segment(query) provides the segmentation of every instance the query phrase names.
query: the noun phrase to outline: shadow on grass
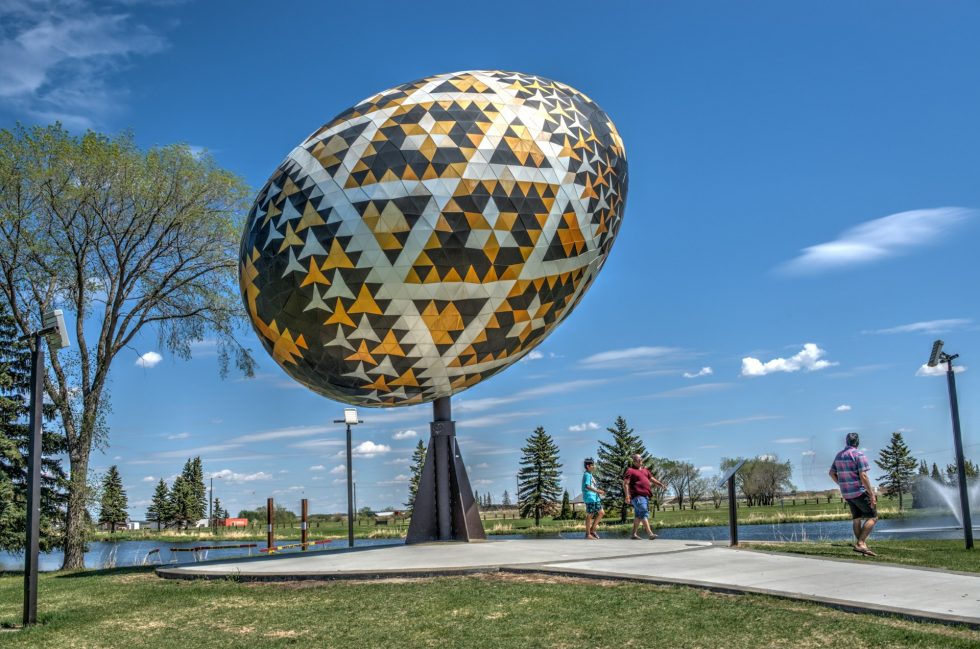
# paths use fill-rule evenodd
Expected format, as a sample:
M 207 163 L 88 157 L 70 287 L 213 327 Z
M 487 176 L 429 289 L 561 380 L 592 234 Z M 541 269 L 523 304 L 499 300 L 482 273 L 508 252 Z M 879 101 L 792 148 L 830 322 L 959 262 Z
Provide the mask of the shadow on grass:
M 59 579 L 66 578 L 70 579 L 111 576 L 116 575 L 141 574 L 150 573 L 159 566 L 154 565 L 152 566 L 134 566 L 99 569 L 88 569 L 73 571 L 61 571 L 48 574 L 52 574 Z

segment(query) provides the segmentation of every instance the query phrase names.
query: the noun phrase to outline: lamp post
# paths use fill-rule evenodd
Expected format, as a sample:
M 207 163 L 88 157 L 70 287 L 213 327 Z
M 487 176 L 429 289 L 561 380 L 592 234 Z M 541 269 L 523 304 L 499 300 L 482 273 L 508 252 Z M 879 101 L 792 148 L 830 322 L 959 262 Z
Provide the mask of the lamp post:
M 354 546 L 354 540 L 353 517 L 354 513 L 353 494 L 352 467 L 352 445 L 351 426 L 364 422 L 357 418 L 357 412 L 355 408 L 345 408 L 344 413 L 344 419 L 334 420 L 334 423 L 341 423 L 346 424 L 346 454 L 347 466 L 346 470 L 347 476 L 348 506 L 348 543 L 351 548 Z
M 44 379 L 44 354 L 42 343 L 43 338 L 58 349 L 70 346 L 62 310 L 55 310 L 42 314 L 42 328 L 18 338 L 20 342 L 33 339 L 31 370 L 31 401 L 29 459 L 27 489 L 26 534 L 23 614 L 23 625 L 34 625 L 37 620 L 37 579 L 38 565 L 42 440 L 41 426 Z
M 956 354 L 948 354 L 942 351 L 944 342 L 940 340 L 935 340 L 927 366 L 934 367 L 941 363 L 947 363 L 947 379 L 954 439 L 954 443 L 958 480 L 958 484 L 966 549 L 972 549 L 974 545 L 971 514 L 968 494 L 960 426 L 953 360 L 960 356 Z
M 208 509 L 210 525 L 212 530 L 212 534 L 215 534 L 217 526 L 214 514 L 213 505 L 214 501 L 213 492 L 213 482 L 215 477 L 213 474 L 210 478 L 209 503 L 209 507 Z M 221 476 L 216 476 L 220 479 L 221 479 Z

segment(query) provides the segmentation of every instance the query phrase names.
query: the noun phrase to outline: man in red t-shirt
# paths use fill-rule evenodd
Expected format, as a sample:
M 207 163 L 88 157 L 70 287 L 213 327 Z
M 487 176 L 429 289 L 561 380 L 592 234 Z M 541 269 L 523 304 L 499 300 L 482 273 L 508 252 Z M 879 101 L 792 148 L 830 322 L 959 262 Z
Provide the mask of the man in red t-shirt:
M 652 495 L 651 485 L 655 484 L 662 489 L 666 486 L 655 478 L 649 470 L 644 466 L 642 457 L 638 454 L 633 454 L 632 459 L 633 466 L 626 470 L 623 482 L 626 505 L 632 504 L 634 511 L 633 529 L 631 539 L 640 539 L 637 533 L 641 520 L 650 540 L 657 539 L 657 535 L 653 533 L 649 523 L 649 499 Z

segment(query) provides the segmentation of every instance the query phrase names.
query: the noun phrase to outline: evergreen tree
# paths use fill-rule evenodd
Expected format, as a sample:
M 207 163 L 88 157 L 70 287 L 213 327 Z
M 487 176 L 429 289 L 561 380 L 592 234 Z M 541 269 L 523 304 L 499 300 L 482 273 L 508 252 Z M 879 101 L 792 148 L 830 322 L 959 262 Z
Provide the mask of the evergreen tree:
M 606 429 L 613 435 L 612 443 L 600 441 L 595 474 L 600 487 L 604 490 L 603 505 L 608 512 L 617 507 L 620 512 L 620 522 L 625 524 L 627 512 L 623 487 L 624 474 L 631 465 L 631 456 L 640 453 L 645 465 L 651 466 L 651 458 L 640 438 L 633 434 L 633 429 L 629 428 L 624 418 L 620 416 L 615 419 L 614 426 Z
M 518 476 L 518 503 L 521 517 L 526 518 L 533 514 L 536 526 L 540 525 L 541 516 L 552 511 L 558 503 L 561 492 L 559 481 L 559 470 L 562 466 L 558 461 L 558 447 L 540 425 L 527 440 L 527 444 L 522 450 L 521 466 Z
M 110 532 L 114 533 L 117 523 L 126 521 L 128 517 L 128 501 L 117 466 L 113 464 L 108 470 L 103 479 L 101 491 L 99 518 L 99 523 L 110 525 Z
M 489 510 L 493 505 L 493 501 L 492 492 L 488 491 L 486 494 L 486 506 Z
M 880 451 L 879 458 L 874 462 L 886 473 L 878 478 L 885 493 L 899 496 L 899 511 L 903 509 L 903 495 L 911 491 L 918 465 L 904 441 L 900 432 L 894 432 L 888 446 Z
M 964 457 L 964 469 L 968 484 L 972 480 L 976 479 L 980 473 L 980 469 L 975 463 Z M 958 472 L 956 464 L 947 464 L 945 471 L 947 484 L 954 486 L 958 485 Z
M 220 521 L 228 517 L 227 512 L 225 512 L 221 505 L 219 498 L 215 498 L 214 501 L 212 517 L 213 517 L 213 522 Z
M 409 486 L 409 496 L 408 501 L 404 503 L 406 507 L 410 512 L 413 508 L 415 499 L 417 494 L 425 459 L 426 449 L 424 442 L 420 439 L 417 444 L 413 453 L 411 468 L 411 476 Z
M 31 351 L 28 346 L 18 342 L 15 323 L 9 314 L 4 301 L 0 299 L 0 550 L 19 552 L 23 550 L 25 542 L 27 489 L 26 481 L 29 457 L 30 427 L 30 379 Z M 44 429 L 44 424 L 53 420 L 57 416 L 54 406 L 45 403 L 42 407 L 42 460 L 40 514 L 39 522 L 41 551 L 47 551 L 61 546 L 65 506 L 67 502 L 67 479 L 57 455 L 65 450 L 64 437 Z
M 177 476 L 170 491 L 169 506 L 169 513 L 174 524 L 180 529 L 184 529 L 201 518 L 202 514 L 198 509 L 195 493 L 193 486 L 183 474 Z
M 930 475 L 930 478 L 935 481 L 939 484 L 943 484 L 943 479 L 936 464 L 937 463 L 933 463 Z
M 197 515 L 195 520 L 199 520 L 206 517 L 208 508 L 207 507 L 208 503 L 207 490 L 204 479 L 204 475 L 200 456 L 188 460 L 182 472 L 186 480 L 191 486 L 193 497 L 194 511 Z
M 501 504 L 502 508 L 508 508 L 512 506 L 512 504 L 509 492 L 505 490 L 502 495 L 502 499 Z
M 172 519 L 170 495 L 166 482 L 161 478 L 155 489 L 150 505 L 147 509 L 146 515 L 148 520 L 156 522 L 159 530 L 170 523 Z
M 560 513 L 558 518 L 565 520 L 570 520 L 572 517 L 572 512 L 570 502 L 569 492 L 566 489 L 563 494 L 562 499 Z
M 913 509 L 923 509 L 931 506 L 932 499 L 930 493 L 930 489 L 926 484 L 929 479 L 929 472 L 928 465 L 924 459 L 919 462 L 918 474 L 914 479 L 911 492 L 913 500 L 912 505 Z

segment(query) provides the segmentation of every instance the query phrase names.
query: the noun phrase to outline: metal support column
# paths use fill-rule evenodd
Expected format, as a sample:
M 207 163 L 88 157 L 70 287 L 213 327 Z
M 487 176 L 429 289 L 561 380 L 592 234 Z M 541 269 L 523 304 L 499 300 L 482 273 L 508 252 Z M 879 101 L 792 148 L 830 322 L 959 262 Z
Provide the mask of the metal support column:
M 433 401 L 433 420 L 430 426 L 430 438 L 413 508 L 406 543 L 410 544 L 433 541 L 465 541 L 482 540 L 486 538 L 479 512 L 457 444 L 455 434 L 455 424 L 452 420 L 450 397 L 443 397 Z
M 966 549 L 973 549 L 974 545 L 972 522 L 968 492 L 959 416 L 957 395 L 953 365 L 953 359 L 957 356 L 947 356 L 947 376 L 954 440 L 959 492 Z
M 23 622 L 24 626 L 36 624 L 37 619 L 37 593 L 41 474 L 42 436 L 41 428 L 44 372 L 44 354 L 42 345 L 43 339 L 41 335 L 35 335 L 31 371 L 31 402 L 28 477 L 28 490 L 27 494 L 25 564 L 24 583 Z

